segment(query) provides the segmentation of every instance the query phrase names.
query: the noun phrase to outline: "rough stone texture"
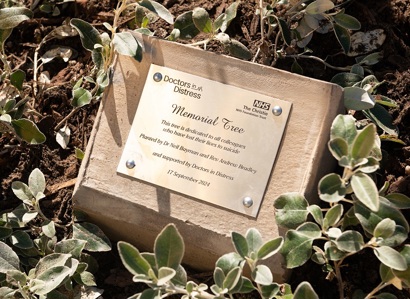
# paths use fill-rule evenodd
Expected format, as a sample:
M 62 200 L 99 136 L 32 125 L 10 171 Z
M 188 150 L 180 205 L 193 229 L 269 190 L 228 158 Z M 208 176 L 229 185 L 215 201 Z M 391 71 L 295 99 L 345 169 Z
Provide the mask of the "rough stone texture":
M 200 270 L 212 270 L 217 258 L 225 253 L 233 251 L 230 234 L 233 230 L 245 234 L 248 228 L 256 227 L 266 240 L 285 234 L 275 223 L 273 202 L 282 193 L 294 191 L 304 193 L 311 202 L 317 200 L 317 182 L 325 174 L 333 170 L 335 164 L 327 149 L 330 125 L 336 115 L 343 111 L 342 89 L 338 86 L 264 66 L 251 63 L 178 44 L 152 38 L 144 37 L 145 51 L 143 61 L 139 63 L 130 58 L 121 56 L 117 60 L 113 81 L 103 100 L 81 168 L 74 195 L 75 207 L 88 213 L 92 221 L 100 226 L 112 239 L 129 241 L 137 246 L 140 250 L 151 251 L 156 236 L 167 223 L 175 223 L 186 242 L 185 263 Z M 149 67 L 151 63 L 161 65 L 292 102 L 293 106 L 261 208 L 257 218 L 247 217 L 168 190 L 117 174 L 116 169 L 133 120 Z M 270 262 L 276 281 L 283 281 L 288 273 L 281 265 L 281 259 L 278 254 Z

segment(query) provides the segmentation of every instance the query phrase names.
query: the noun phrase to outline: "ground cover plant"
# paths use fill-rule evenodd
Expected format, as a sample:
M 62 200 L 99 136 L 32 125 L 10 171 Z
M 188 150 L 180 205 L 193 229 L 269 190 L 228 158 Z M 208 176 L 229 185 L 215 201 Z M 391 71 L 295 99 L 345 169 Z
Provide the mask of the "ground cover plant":
M 319 298 L 337 298 L 343 294 L 350 299 L 356 291 L 356 298 L 363 298 L 375 290 L 393 294 L 398 298 L 408 298 L 406 277 L 401 274 L 408 246 L 392 249 L 399 244 L 408 244 L 408 211 L 402 210 L 380 224 L 363 223 L 363 242 L 356 232 L 340 233 L 341 216 L 341 205 L 333 192 L 350 195 L 352 190 L 340 183 L 352 180 L 355 194 L 371 172 L 376 184 L 370 188 L 373 200 L 360 193 L 351 203 L 362 212 L 386 205 L 386 200 L 401 201 L 389 194 L 402 194 L 401 202 L 410 194 L 409 73 L 409 2 L 404 0 L 386 1 L 249 1 L 158 1 L 159 5 L 151 1 L 140 1 L 141 6 L 123 1 L 2 1 L 0 19 L 1 46 L 0 133 L 0 163 L 2 231 L 3 252 L 10 253 L 13 268 L 20 262 L 28 268 L 40 264 L 34 272 L 26 276 L 17 268 L 10 277 L 9 295 L 43 296 L 50 291 L 41 282 L 48 273 L 43 273 L 41 264 L 48 264 L 42 245 L 36 249 L 40 255 L 17 259 L 7 248 L 22 244 L 31 236 L 39 240 L 24 246 L 38 246 L 47 242 L 47 254 L 57 254 L 59 263 L 52 272 L 58 278 L 52 288 L 70 290 L 70 285 L 93 285 L 93 280 L 81 260 L 83 243 L 68 259 L 62 239 L 76 240 L 78 234 L 69 235 L 75 226 L 70 199 L 73 185 L 101 95 L 109 80 L 114 49 L 123 54 L 139 58 L 138 40 L 121 30 L 127 28 L 171 40 L 200 46 L 206 49 L 273 66 L 342 85 L 346 89 L 345 103 L 348 109 L 363 110 L 354 114 L 358 129 L 377 131 L 382 155 L 365 157 L 366 149 L 348 153 L 351 140 L 332 135 L 330 149 L 341 166 L 349 170 L 342 175 L 332 174 L 324 178 L 319 188 L 319 197 L 332 206 L 321 219 L 318 207 L 308 206 L 298 195 L 283 195 L 306 208 L 300 214 L 313 216 L 314 222 L 290 226 L 290 235 L 305 239 L 314 251 L 313 260 L 320 263 L 322 267 L 307 259 L 297 260 L 287 266 L 296 266 L 287 291 L 314 289 Z M 104 298 L 126 298 L 141 291 L 141 285 L 134 284 L 128 271 L 124 268 L 114 245 L 114 250 L 94 257 L 99 261 L 100 271 L 95 272 L 95 283 L 105 291 Z M 210 290 L 222 296 L 238 291 L 236 283 L 245 281 L 238 268 L 207 274 L 188 271 L 189 279 L 196 282 L 186 286 L 191 291 L 206 291 L 200 283 L 214 278 L 216 285 Z M 239 255 L 243 258 L 252 253 L 239 246 L 246 236 L 232 235 Z M 16 209 L 21 217 L 26 216 L 10 228 L 5 224 Z M 166 268 L 161 271 L 161 285 L 167 284 L 174 271 Z M 327 255 L 328 244 L 341 244 L 337 257 Z M 372 42 L 361 44 L 356 40 L 363 40 L 358 31 L 370 33 Z M 318 243 L 309 243 L 322 238 L 328 238 L 322 249 Z M 395 263 L 383 257 L 385 252 L 393 254 Z M 260 276 L 255 276 L 257 285 L 267 284 Z M 385 265 L 382 270 L 384 280 L 380 281 L 379 264 Z M 288 256 L 285 237 L 282 253 Z M 304 246 L 305 253 L 296 256 L 307 256 L 311 252 Z M 393 243 L 384 240 L 398 235 Z M 357 242 L 347 242 L 352 235 Z M 348 159 L 349 155 L 357 156 L 354 161 Z M 306 228 L 310 228 L 310 236 L 306 237 Z M 118 243 L 120 253 L 125 244 Z M 317 227 L 326 234 L 319 236 Z M 86 39 L 83 32 L 91 32 Z M 25 7 L 13 11 L 12 7 Z M 19 284 L 29 286 L 20 289 Z

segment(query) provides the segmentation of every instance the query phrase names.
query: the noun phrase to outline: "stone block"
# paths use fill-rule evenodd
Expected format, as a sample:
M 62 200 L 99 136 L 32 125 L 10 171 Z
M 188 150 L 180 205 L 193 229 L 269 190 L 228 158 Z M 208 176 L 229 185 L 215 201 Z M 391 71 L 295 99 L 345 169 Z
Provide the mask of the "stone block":
M 331 123 L 336 115 L 343 112 L 342 89 L 336 85 L 290 73 L 270 67 L 240 60 L 191 47 L 150 37 L 144 37 L 145 54 L 142 61 L 138 62 L 129 57 L 119 56 L 116 62 L 112 83 L 107 90 L 101 104 L 80 170 L 73 197 L 75 208 L 86 212 L 92 221 L 101 227 L 111 239 L 129 241 L 144 251 L 152 251 L 154 239 L 166 224 L 175 223 L 186 243 L 185 263 L 199 270 L 212 270 L 218 257 L 233 250 L 230 233 L 234 231 L 244 234 L 250 228 L 257 228 L 266 240 L 285 234 L 275 223 L 273 201 L 284 192 L 302 192 L 313 203 L 317 198 L 317 182 L 325 174 L 334 170 L 335 163 L 327 148 Z M 258 215 L 254 217 L 223 208 L 158 186 L 117 173 L 117 167 L 130 131 L 151 63 L 205 78 L 290 102 L 292 107 Z M 288 273 L 282 265 L 281 257 L 277 254 L 270 263 L 277 282 L 283 281 Z

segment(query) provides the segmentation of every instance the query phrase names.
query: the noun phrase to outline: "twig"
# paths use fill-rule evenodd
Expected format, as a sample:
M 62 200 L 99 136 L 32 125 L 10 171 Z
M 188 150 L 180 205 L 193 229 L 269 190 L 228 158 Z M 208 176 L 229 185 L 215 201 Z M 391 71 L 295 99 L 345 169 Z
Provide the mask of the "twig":
M 47 196 L 51 195 L 55 193 L 61 189 L 70 187 L 75 185 L 76 181 L 76 178 L 75 178 L 68 181 L 60 183 L 54 185 L 49 188 L 49 192 L 46 193 Z
M 61 126 L 63 126 L 65 122 L 81 108 L 82 107 L 76 107 L 74 108 L 73 108 L 67 116 L 63 118 L 63 120 L 58 123 L 54 129 L 56 131 L 58 131 L 59 130 Z

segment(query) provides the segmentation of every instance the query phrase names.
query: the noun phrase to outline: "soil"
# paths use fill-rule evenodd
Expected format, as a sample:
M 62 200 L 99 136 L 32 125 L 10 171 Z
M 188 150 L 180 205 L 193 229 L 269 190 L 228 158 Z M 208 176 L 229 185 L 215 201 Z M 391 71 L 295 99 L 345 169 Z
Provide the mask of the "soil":
M 42 208 L 46 215 L 62 225 L 72 221 L 72 208 L 71 195 L 80 164 L 75 155 L 75 148 L 85 151 L 99 103 L 94 102 L 81 109 L 68 120 L 71 136 L 68 147 L 63 150 L 55 140 L 55 127 L 71 110 L 70 100 L 73 83 L 92 69 L 90 53 L 83 49 L 78 37 L 70 37 L 45 43 L 40 49 L 39 55 L 56 46 L 69 46 L 78 52 L 69 62 L 56 61 L 41 67 L 40 72 L 49 72 L 50 82 L 39 88 L 37 93 L 33 94 L 33 59 L 35 50 L 42 38 L 52 30 L 63 23 L 66 18 L 81 18 L 93 24 L 100 30 L 104 30 L 103 22 L 112 23 L 116 0 L 79 0 L 59 5 L 61 13 L 57 17 L 42 13 L 37 7 L 33 18 L 19 25 L 8 40 L 5 49 L 13 68 L 23 70 L 27 73 L 25 88 L 26 93 L 32 100 L 32 106 L 39 114 L 33 118 L 42 132 L 46 134 L 47 140 L 44 144 L 34 146 L 21 143 L 11 135 L 0 135 L 0 211 L 5 211 L 16 206 L 19 202 L 11 191 L 11 183 L 17 180 L 26 182 L 31 171 L 37 167 L 45 174 L 47 185 L 47 197 L 42 202 Z M 380 94 L 385 95 L 397 102 L 398 107 L 389 110 L 399 130 L 399 138 L 405 145 L 393 142 L 383 142 L 382 146 L 386 155 L 379 177 L 390 182 L 389 192 L 400 192 L 410 197 L 410 0 L 358 0 L 350 2 L 346 9 L 346 13 L 353 15 L 362 23 L 362 31 L 382 28 L 388 37 L 378 51 L 382 51 L 383 59 L 372 68 L 376 77 L 385 82 L 378 90 Z M 126 298 L 136 293 L 142 286 L 134 284 L 119 260 L 114 244 L 112 252 L 96 255 L 101 269 L 96 274 L 98 287 L 105 290 L 103 297 L 117 299 Z M 368 291 L 378 284 L 378 262 L 372 253 L 366 251 L 351 258 L 342 273 L 346 281 L 345 289 L 348 298 L 352 298 L 352 291 L 360 288 Z M 255 55 L 261 43 L 259 20 L 256 10 L 259 0 L 247 0 L 240 4 L 238 14 L 229 27 L 227 33 L 244 44 Z M 338 298 L 336 280 L 326 280 L 326 275 L 317 265 L 309 263 L 294 271 L 290 281 L 294 289 L 300 281 L 310 281 L 321 299 Z M 354 58 L 341 55 L 341 49 L 333 34 L 315 34 L 309 45 L 315 56 L 322 58 L 332 65 L 341 67 L 354 64 Z M 195 7 L 204 7 L 212 17 L 220 14 L 233 1 L 229 0 L 165 0 L 161 2 L 176 16 Z M 305 75 L 322 80 L 328 81 L 338 72 L 312 59 L 298 59 Z M 160 20 L 151 25 L 157 36 L 164 37 L 170 33 L 170 27 Z M 269 47 L 265 46 L 255 62 L 269 65 L 273 62 Z M 290 71 L 293 59 L 281 59 L 273 66 Z M 189 271 L 190 276 L 203 282 L 211 279 L 211 274 Z M 408 290 L 399 291 L 393 288 L 387 288 L 400 299 L 410 298 Z M 225 53 L 220 47 L 211 45 L 210 50 Z M 26 0 L 25 5 L 29 8 L 33 1 Z M 123 18 L 122 27 L 126 26 L 127 19 Z M 275 43 L 273 35 L 268 42 Z M 284 10 L 279 6 L 278 13 Z M 408 211 L 406 217 L 410 220 Z

